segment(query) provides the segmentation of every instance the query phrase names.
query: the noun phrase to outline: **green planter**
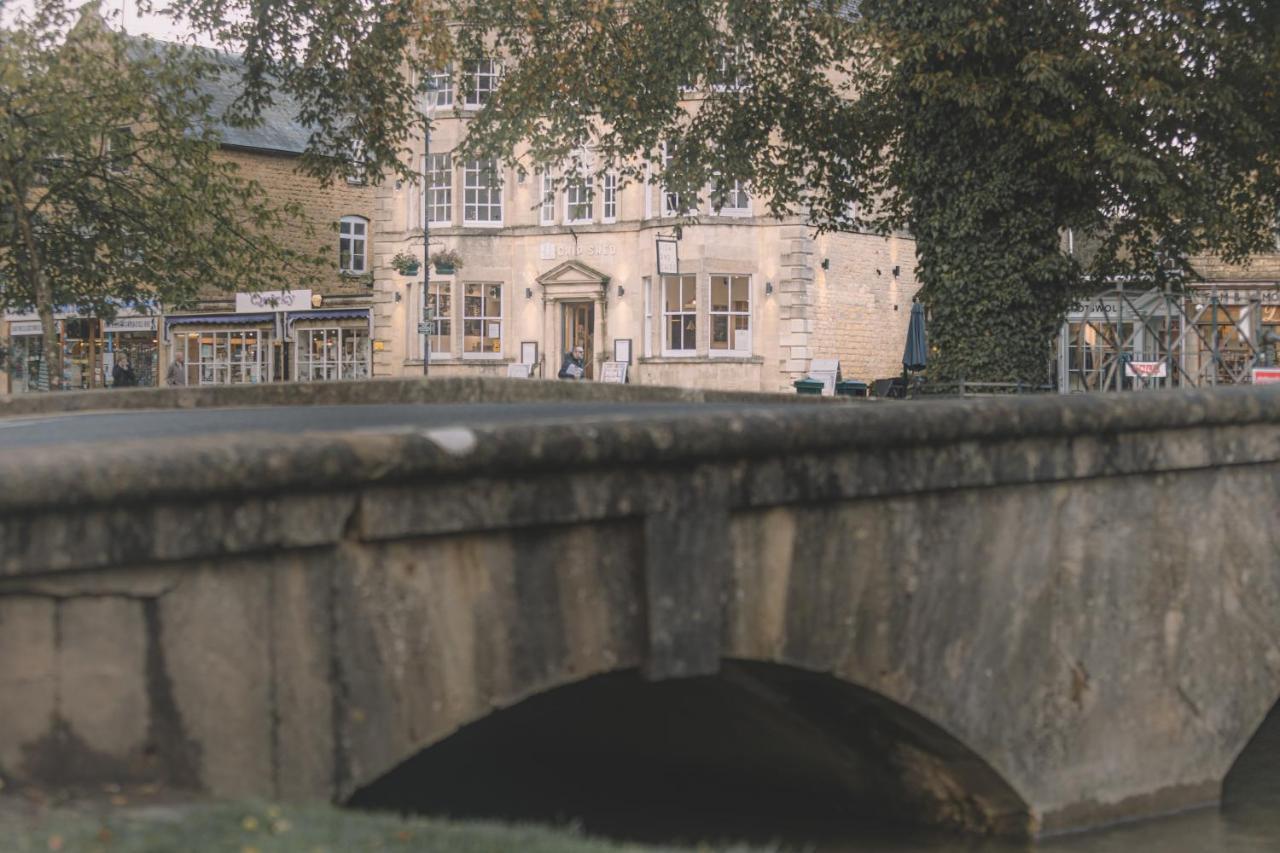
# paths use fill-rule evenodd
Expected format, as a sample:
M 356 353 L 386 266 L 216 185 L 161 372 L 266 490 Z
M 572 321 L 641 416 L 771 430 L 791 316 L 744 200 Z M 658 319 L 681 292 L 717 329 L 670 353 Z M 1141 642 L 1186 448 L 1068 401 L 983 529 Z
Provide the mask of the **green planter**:
M 455 266 L 452 264 L 435 263 L 434 266 L 436 273 L 442 275 L 453 275 L 455 272 Z
M 414 265 L 407 266 L 400 270 L 401 275 L 412 277 L 417 275 L 420 271 L 420 264 L 412 264 Z
M 821 395 L 825 384 L 821 380 L 807 379 L 796 380 L 793 384 L 798 394 L 805 395 Z

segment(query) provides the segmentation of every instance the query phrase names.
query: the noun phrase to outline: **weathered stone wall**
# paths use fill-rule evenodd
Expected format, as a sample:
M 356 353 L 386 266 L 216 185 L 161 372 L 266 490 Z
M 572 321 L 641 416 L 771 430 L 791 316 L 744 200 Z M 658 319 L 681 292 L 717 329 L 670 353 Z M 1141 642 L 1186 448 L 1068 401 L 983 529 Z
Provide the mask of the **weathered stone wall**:
M 298 204 L 304 214 L 304 220 L 287 226 L 274 236 L 285 246 L 319 254 L 328 261 L 320 272 L 321 279 L 312 289 L 326 296 L 367 297 L 372 295 L 371 280 L 341 275 L 338 266 L 338 239 L 337 224 L 344 215 L 358 215 L 370 220 L 369 259 L 372 265 L 372 217 L 374 205 L 374 187 L 349 183 L 343 179 L 323 183 L 298 171 L 298 157 L 289 154 L 222 149 L 217 157 L 236 164 L 242 176 L 259 182 L 274 204 Z M 232 300 L 233 295 L 221 290 L 208 290 L 200 296 L 208 305 Z
M 447 734 L 521 699 L 607 671 L 639 667 L 655 680 L 715 672 L 729 659 L 785 665 L 857 685 L 877 702 L 819 709 L 834 754 L 853 745 L 916 817 L 979 831 L 1026 833 L 1072 829 L 1214 801 L 1234 758 L 1280 694 L 1280 527 L 1280 392 L 1230 388 L 1210 393 L 864 406 L 816 406 L 566 426 L 434 430 L 420 433 L 296 436 L 285 449 L 247 435 L 147 447 L 69 448 L 0 465 L 0 683 L 0 775 L 10 782 L 156 778 L 225 794 L 343 799 Z
M 866 381 L 900 375 L 912 300 L 920 286 L 915 277 L 915 241 L 902 236 L 881 237 L 868 234 L 825 234 L 817 240 L 812 318 L 812 345 L 815 358 L 840 358 L 844 378 Z M 827 270 L 821 267 L 822 260 L 829 262 Z

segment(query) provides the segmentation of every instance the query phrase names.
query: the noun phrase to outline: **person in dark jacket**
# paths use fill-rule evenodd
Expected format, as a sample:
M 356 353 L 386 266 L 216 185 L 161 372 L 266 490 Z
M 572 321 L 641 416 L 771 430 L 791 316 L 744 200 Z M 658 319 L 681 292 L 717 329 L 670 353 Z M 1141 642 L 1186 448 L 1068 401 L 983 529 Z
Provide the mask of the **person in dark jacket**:
M 558 375 L 559 379 L 581 380 L 585 374 L 584 359 L 584 350 L 582 346 L 575 346 L 571 352 L 565 354 Z
M 131 366 L 128 355 L 122 351 L 117 357 L 112 372 L 113 387 L 119 388 L 126 387 L 133 387 L 137 385 L 137 377 Z

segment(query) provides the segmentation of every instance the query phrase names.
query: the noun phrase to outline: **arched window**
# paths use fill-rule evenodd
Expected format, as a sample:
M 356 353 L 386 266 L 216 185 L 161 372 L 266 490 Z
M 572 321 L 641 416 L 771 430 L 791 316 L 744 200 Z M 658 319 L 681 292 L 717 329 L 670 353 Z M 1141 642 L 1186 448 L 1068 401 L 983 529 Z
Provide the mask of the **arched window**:
M 340 220 L 339 255 L 340 272 L 347 274 L 365 274 L 368 269 L 368 220 L 363 217 L 351 215 L 345 216 Z

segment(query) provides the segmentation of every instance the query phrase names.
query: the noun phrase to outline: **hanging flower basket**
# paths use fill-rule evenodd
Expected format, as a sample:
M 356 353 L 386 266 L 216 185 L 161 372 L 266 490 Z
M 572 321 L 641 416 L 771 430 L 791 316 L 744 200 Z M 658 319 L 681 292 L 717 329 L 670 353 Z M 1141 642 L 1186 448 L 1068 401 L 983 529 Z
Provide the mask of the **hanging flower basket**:
M 442 250 L 432 254 L 430 260 L 438 274 L 445 275 L 453 275 L 463 264 L 460 256 L 455 250 Z
M 414 276 L 420 271 L 420 262 L 415 256 L 402 252 L 397 254 L 392 258 L 390 263 L 393 268 L 402 275 L 409 276 Z

